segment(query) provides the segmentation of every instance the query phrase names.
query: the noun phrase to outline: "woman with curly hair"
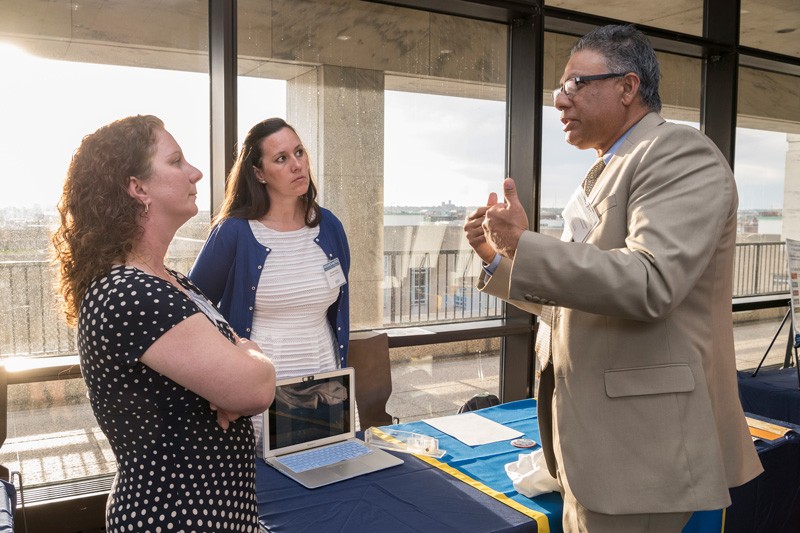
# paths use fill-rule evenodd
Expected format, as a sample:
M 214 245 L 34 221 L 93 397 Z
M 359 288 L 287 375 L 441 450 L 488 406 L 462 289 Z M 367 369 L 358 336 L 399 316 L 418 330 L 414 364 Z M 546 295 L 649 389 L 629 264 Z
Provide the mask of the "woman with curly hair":
M 107 531 L 259 531 L 255 490 L 254 435 L 249 416 L 267 409 L 274 395 L 275 369 L 253 341 L 239 338 L 216 309 L 188 279 L 163 265 L 168 247 L 179 227 L 197 213 L 196 186 L 203 174 L 185 160 L 180 147 L 158 117 L 137 115 L 116 121 L 85 137 L 71 160 L 59 206 L 61 225 L 52 237 L 60 270 L 59 288 L 69 324 L 76 326 L 81 366 L 93 411 L 116 456 L 118 471 L 106 508 Z

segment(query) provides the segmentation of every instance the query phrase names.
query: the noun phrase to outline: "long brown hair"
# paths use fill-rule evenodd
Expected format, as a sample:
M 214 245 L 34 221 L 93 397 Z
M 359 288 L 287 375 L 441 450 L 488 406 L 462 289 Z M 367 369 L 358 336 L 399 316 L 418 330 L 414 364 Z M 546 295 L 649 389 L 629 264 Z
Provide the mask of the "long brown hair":
M 269 211 L 271 203 L 266 187 L 256 179 L 255 168 L 260 167 L 263 154 L 261 148 L 262 140 L 285 128 L 289 128 L 296 134 L 296 130 L 281 118 L 269 118 L 257 124 L 250 129 L 243 142 L 240 152 L 227 180 L 225 198 L 218 212 L 212 220 L 212 226 L 229 217 L 248 219 L 259 219 Z M 320 223 L 320 209 L 316 200 L 317 192 L 309 163 L 309 187 L 302 197 L 305 204 L 305 213 L 304 218 L 306 226 L 313 227 Z
M 108 273 L 115 262 L 124 262 L 144 230 L 138 223 L 139 216 L 147 216 L 142 204 L 128 194 L 129 177 L 134 176 L 146 181 L 152 172 L 152 158 L 155 152 L 157 130 L 165 128 L 160 118 L 149 115 L 137 115 L 115 121 L 84 137 L 71 160 L 58 206 L 60 225 L 51 238 L 55 251 L 54 261 L 59 267 L 58 290 L 61 295 L 68 325 L 76 325 L 81 302 L 88 287 L 93 280 Z

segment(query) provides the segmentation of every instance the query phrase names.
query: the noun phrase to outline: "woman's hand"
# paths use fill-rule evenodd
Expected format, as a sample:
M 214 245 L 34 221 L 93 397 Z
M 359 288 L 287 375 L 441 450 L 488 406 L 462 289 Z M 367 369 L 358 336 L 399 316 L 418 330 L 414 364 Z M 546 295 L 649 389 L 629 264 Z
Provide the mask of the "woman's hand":
M 217 423 L 223 430 L 227 430 L 230 426 L 230 422 L 234 421 L 241 417 L 242 415 L 224 410 L 219 408 L 213 404 L 210 404 L 211 410 L 216 412 Z
M 254 350 L 260 353 L 263 353 L 259 345 L 253 341 L 249 339 L 237 336 L 237 345 L 241 348 L 248 350 Z

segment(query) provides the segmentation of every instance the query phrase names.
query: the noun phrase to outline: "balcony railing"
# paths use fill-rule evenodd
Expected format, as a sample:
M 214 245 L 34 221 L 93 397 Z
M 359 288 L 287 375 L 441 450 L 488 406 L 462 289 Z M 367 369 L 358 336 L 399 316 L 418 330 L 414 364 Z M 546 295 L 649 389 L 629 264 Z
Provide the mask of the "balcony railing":
M 392 251 L 384 253 L 384 280 L 383 289 L 384 325 L 388 327 L 411 324 L 437 323 L 497 317 L 502 316 L 502 302 L 477 290 L 474 286 L 481 268 L 480 261 L 473 252 L 461 250 L 443 250 L 436 252 L 420 252 Z
M 475 289 L 475 283 L 481 267 L 478 258 L 470 250 L 446 250 L 426 252 L 388 252 L 384 253 L 383 314 L 384 326 L 419 325 L 498 317 L 502 315 L 502 302 Z M 53 267 L 46 261 L 0 261 L 0 341 L 0 356 L 31 355 L 59 355 L 76 353 L 74 332 L 65 325 L 55 294 Z M 784 242 L 738 244 L 736 250 L 733 297 L 755 297 L 789 293 L 788 272 Z M 170 266 L 185 273 L 191 265 L 192 258 L 172 260 Z
M 762 296 L 789 293 L 789 276 L 785 242 L 772 242 L 770 243 L 743 243 L 737 244 L 734 265 L 734 297 L 741 297 Z

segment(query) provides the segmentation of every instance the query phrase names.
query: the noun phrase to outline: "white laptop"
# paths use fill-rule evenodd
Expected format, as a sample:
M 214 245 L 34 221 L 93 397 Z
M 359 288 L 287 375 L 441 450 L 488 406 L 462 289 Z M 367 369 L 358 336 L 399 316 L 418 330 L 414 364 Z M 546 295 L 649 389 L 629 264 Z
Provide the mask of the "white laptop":
M 354 372 L 352 368 L 344 368 L 339 370 L 300 377 L 284 379 L 277 382 L 275 399 L 268 411 L 264 413 L 264 437 L 263 452 L 264 460 L 274 468 L 308 488 L 315 488 L 379 470 L 402 464 L 403 460 L 380 449 L 370 446 L 355 438 L 355 393 Z

